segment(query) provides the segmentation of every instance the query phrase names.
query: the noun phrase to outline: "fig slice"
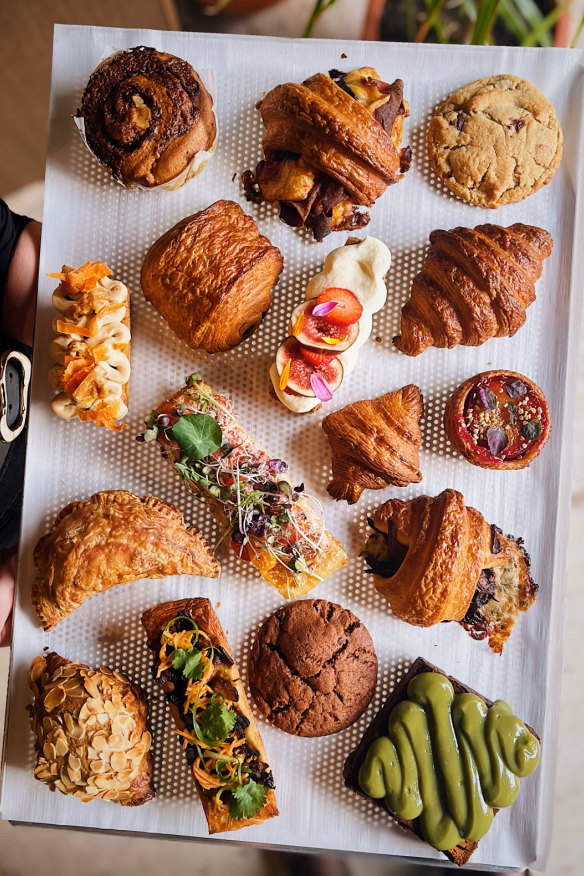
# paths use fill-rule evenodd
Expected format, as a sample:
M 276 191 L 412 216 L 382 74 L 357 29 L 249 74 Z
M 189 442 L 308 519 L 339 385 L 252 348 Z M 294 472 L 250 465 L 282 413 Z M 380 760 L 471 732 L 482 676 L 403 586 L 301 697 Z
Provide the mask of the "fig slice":
M 297 393 L 302 396 L 315 397 L 315 393 L 311 384 L 311 376 L 316 374 L 324 381 L 332 393 L 340 386 L 343 376 L 343 367 L 339 359 L 333 356 L 318 366 L 312 365 L 302 354 L 302 346 L 296 338 L 289 337 L 280 347 L 276 355 L 276 367 L 280 376 L 289 362 L 287 382 L 283 390 Z
M 316 305 L 316 299 L 311 299 L 297 306 L 291 316 L 289 331 L 303 345 L 336 354 L 348 349 L 355 341 L 359 333 L 359 323 L 342 326 L 332 323 L 325 317 L 314 317 L 311 312 Z

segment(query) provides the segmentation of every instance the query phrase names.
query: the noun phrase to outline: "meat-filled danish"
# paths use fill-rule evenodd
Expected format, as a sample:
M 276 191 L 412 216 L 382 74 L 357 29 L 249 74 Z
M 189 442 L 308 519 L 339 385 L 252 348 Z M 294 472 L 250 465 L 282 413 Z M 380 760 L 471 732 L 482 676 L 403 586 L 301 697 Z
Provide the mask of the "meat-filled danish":
M 371 206 L 390 184 L 398 181 L 409 167 L 411 156 L 410 147 L 401 148 L 404 118 L 409 115 L 409 107 L 403 96 L 403 82 L 399 79 L 391 84 L 383 82 L 373 68 L 366 67 L 346 73 L 331 69 L 328 76 L 318 73 L 303 82 L 278 85 L 265 96 L 259 106 L 265 129 L 262 144 L 265 157 L 253 171 L 246 171 L 242 177 L 248 200 L 272 202 L 278 206 L 281 219 L 291 227 L 308 227 L 316 240 L 321 240 L 331 231 L 356 229 L 368 224 L 369 214 L 362 208 Z

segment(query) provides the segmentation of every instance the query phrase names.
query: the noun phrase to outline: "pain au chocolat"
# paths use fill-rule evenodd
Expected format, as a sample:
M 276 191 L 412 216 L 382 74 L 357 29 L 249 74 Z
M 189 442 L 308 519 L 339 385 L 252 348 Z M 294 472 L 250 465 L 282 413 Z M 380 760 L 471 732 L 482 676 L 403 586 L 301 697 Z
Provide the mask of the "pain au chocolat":
M 115 54 L 102 62 L 92 74 L 84 91 L 77 118 L 82 120 L 82 130 L 89 149 L 120 183 L 130 188 L 138 186 L 149 188 L 164 185 L 173 188 L 180 187 L 204 167 L 216 141 L 216 124 L 213 109 L 213 100 L 196 71 L 186 61 L 150 47 L 138 46 Z
M 283 266 L 283 259 L 279 249 L 260 233 L 254 220 L 245 214 L 239 205 L 233 201 L 219 200 L 204 210 L 183 219 L 156 241 L 147 252 L 141 271 L 141 284 L 144 295 L 155 307 L 176 335 L 191 347 L 213 353 L 232 349 L 253 333 L 271 304 L 271 294 Z

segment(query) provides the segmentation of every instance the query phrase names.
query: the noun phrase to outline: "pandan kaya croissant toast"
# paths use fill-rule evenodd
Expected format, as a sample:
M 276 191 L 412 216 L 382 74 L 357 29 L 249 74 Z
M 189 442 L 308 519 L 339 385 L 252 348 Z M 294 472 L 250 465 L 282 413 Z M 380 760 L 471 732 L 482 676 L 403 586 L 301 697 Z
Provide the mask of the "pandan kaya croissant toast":
M 163 456 L 181 475 L 188 489 L 207 503 L 215 517 L 230 535 L 231 545 L 237 557 L 252 564 L 285 598 L 294 599 L 303 595 L 347 561 L 347 556 L 342 546 L 325 527 L 322 515 L 316 512 L 302 485 L 295 487 L 286 475 L 287 463 L 269 455 L 241 425 L 233 413 L 231 401 L 203 382 L 199 374 L 193 374 L 183 388 L 160 403 L 146 419 L 147 428 L 143 435 L 145 441 L 156 440 Z

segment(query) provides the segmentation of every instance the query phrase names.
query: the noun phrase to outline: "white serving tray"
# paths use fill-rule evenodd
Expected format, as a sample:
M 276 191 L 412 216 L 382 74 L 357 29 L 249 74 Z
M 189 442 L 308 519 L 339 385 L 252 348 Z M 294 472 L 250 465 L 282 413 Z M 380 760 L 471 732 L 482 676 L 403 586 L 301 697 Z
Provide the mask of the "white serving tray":
M 420 654 L 491 698 L 504 698 L 542 735 L 542 763 L 536 774 L 524 782 L 516 805 L 500 813 L 468 865 L 505 869 L 545 866 L 551 832 L 563 622 L 573 422 L 572 405 L 584 260 L 582 254 L 582 54 L 571 50 L 492 48 L 297 40 L 56 26 L 43 232 L 18 593 L 16 603 L 1 815 L 13 821 L 184 837 L 206 837 L 205 820 L 160 692 L 153 689 L 140 613 L 158 601 L 185 596 L 207 595 L 216 606 L 245 678 L 248 648 L 261 621 L 282 602 L 276 591 L 222 546 L 218 554 L 224 570 L 220 581 L 181 577 L 132 583 L 92 598 L 48 635 L 41 631 L 30 606 L 34 546 L 64 504 L 102 489 L 123 488 L 173 501 L 213 544 L 219 535 L 215 524 L 159 457 L 156 448 L 135 443 L 144 414 L 196 369 L 218 390 L 231 392 L 237 414 L 268 450 L 289 461 L 291 473 L 324 503 L 328 525 L 350 552 L 351 562 L 312 592 L 352 609 L 372 633 L 381 668 L 376 693 L 365 715 L 345 732 L 323 739 L 297 739 L 262 724 L 261 729 L 277 784 L 279 818 L 212 840 L 243 841 L 267 846 L 356 851 L 446 861 L 437 851 L 403 833 L 382 811 L 342 786 L 344 759 L 409 663 Z M 345 243 L 345 234 L 332 234 L 320 246 L 277 220 L 274 209 L 245 203 L 238 175 L 260 159 L 261 123 L 254 105 L 263 93 L 282 81 L 300 81 L 314 72 L 374 65 L 383 79 L 403 78 L 411 110 L 403 141 L 414 149 L 411 172 L 376 203 L 367 232 L 388 242 L 393 254 L 387 307 L 375 317 L 372 338 L 361 352 L 359 365 L 327 406 L 313 416 L 295 417 L 268 396 L 268 366 L 285 332 L 288 315 L 329 250 Z M 391 496 L 434 495 L 447 487 L 457 488 L 489 521 L 525 539 L 540 590 L 535 606 L 521 618 L 501 657 L 451 623 L 421 630 L 394 619 L 357 557 L 365 535 L 367 510 Z M 215 70 L 220 137 L 214 157 L 201 175 L 177 192 L 127 191 L 112 181 L 87 151 L 71 119 L 89 74 L 108 48 L 144 44 L 180 55 L 199 69 Z M 85 804 L 49 791 L 33 779 L 33 746 L 25 706 L 29 699 L 26 678 L 30 660 L 47 647 L 75 660 L 111 666 L 130 675 L 150 690 L 157 798 L 143 808 L 127 809 L 100 801 Z M 139 270 L 147 247 L 178 220 L 221 198 L 238 200 L 284 255 L 285 267 L 270 311 L 256 335 L 232 352 L 211 357 L 195 353 L 179 342 L 139 292 Z M 494 339 L 479 348 L 431 349 L 415 359 L 398 354 L 391 342 L 414 274 L 420 269 L 430 230 L 488 221 L 506 225 L 519 221 L 547 227 L 556 242 L 523 327 L 513 339 Z M 494 212 L 471 207 L 451 197 L 429 171 L 424 136 L 431 109 L 452 90 L 469 81 L 505 71 L 533 80 L 555 105 L 565 133 L 565 156 L 552 184 L 526 200 Z M 118 436 L 79 422 L 60 422 L 49 413 L 51 391 L 47 382 L 54 282 L 45 273 L 102 258 L 132 289 L 133 348 L 129 428 Z M 410 383 L 418 383 L 425 397 L 423 483 L 408 489 L 366 493 L 355 507 L 335 503 L 326 495 L 330 455 L 319 422 L 329 410 Z M 547 394 L 554 426 L 550 442 L 529 470 L 494 473 L 471 466 L 452 451 L 441 426 L 446 396 L 462 380 L 489 367 L 511 368 L 532 377 Z

